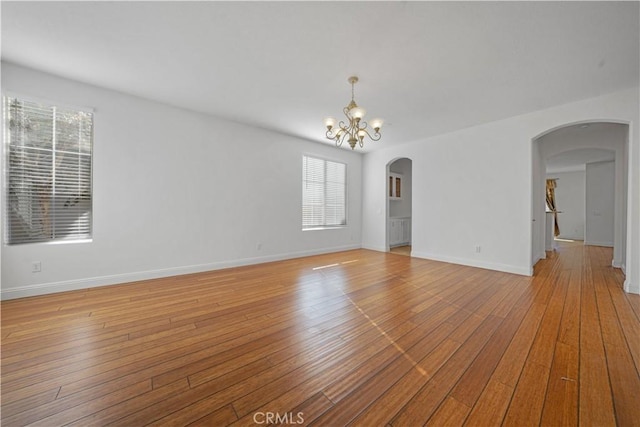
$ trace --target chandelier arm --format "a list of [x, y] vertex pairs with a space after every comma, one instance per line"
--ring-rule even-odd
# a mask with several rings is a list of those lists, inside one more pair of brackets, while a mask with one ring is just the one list
[[339, 123], [339, 127], [342, 132], [342, 139], [344, 139], [347, 135], [351, 136], [355, 135], [357, 131], [357, 127], [355, 127], [353, 122], [351, 120], [348, 125], [348, 127], [346, 123], [342, 121]]
[[340, 144], [341, 146], [345, 139], [345, 138], [348, 134], [348, 132], [342, 132], [342, 133], [339, 139], [340, 139]]
[[351, 135], [351, 131], [346, 128], [347, 127], [341, 126], [340, 125], [339, 130], [343, 132], [336, 132], [334, 135], [334, 129], [328, 130], [327, 131], [325, 135], [327, 139], [331, 140], [335, 140], [336, 146], [341, 146], [344, 140], [347, 135]]
[[361, 131], [365, 133], [372, 141], [376, 141], [380, 140], [381, 136], [382, 135], [378, 132], [375, 132], [372, 136], [370, 132], [364, 127], [358, 130]]
[[341, 147], [348, 132], [342, 132], [341, 134], [337, 134], [335, 138], [336, 145], [337, 147]]

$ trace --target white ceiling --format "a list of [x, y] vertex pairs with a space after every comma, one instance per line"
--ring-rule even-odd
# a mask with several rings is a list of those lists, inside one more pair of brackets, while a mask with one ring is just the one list
[[546, 160], [546, 173], [555, 173], [581, 171], [586, 170], [586, 164], [607, 161], [614, 161], [615, 157], [615, 151], [611, 150], [593, 148], [579, 149], [561, 153]]
[[586, 171], [586, 164], [598, 162], [615, 160], [615, 150], [609, 146], [608, 142], [616, 139], [620, 134], [621, 129], [628, 129], [627, 125], [609, 122], [596, 122], [592, 123], [585, 123], [568, 126], [558, 129], [543, 136], [544, 143], [558, 144], [563, 141], [567, 142], [585, 140], [600, 140], [599, 144], [604, 148], [583, 148], [566, 151], [550, 157], [545, 160], [546, 168], [546, 173], [551, 174], [565, 172]]
[[381, 142], [365, 144], [368, 150], [413, 140], [639, 85], [639, 2], [164, 2], [2, 2], [2, 59], [104, 87], [317, 141], [325, 141], [322, 118], [329, 115], [340, 118], [342, 108], [350, 99], [349, 75], [359, 75], [355, 98], [372, 116], [382, 116], [386, 121]]

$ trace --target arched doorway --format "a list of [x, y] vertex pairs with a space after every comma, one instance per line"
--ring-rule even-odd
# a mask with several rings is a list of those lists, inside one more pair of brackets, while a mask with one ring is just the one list
[[409, 256], [411, 251], [412, 191], [412, 160], [408, 158], [397, 158], [387, 164], [386, 169], [386, 250], [401, 253]]
[[[585, 199], [589, 194], [591, 200], [612, 198], [611, 212], [592, 206], [585, 200], [585, 228], [584, 243], [609, 246], [613, 246], [612, 266], [625, 269], [627, 246], [627, 199], [629, 126], [624, 123], [609, 121], [593, 121], [568, 124], [552, 129], [532, 139], [532, 266], [540, 259], [546, 257], [545, 249], [550, 249], [545, 225], [547, 220], [545, 197], [546, 179], [554, 176], [548, 172], [558, 172], [563, 166], [569, 168], [581, 165], [584, 172], [584, 183]], [[611, 239], [594, 238], [596, 226], [589, 227], [589, 223], [595, 224], [605, 219], [611, 215]], [[564, 182], [565, 190], [571, 185], [568, 174]], [[603, 180], [610, 181], [609, 187], [598, 186]], [[558, 220], [562, 231], [562, 214], [558, 214]], [[557, 186], [563, 185], [563, 180], [560, 176]], [[571, 227], [571, 221], [567, 220], [566, 226]], [[563, 207], [558, 205], [558, 210], [562, 211]]]

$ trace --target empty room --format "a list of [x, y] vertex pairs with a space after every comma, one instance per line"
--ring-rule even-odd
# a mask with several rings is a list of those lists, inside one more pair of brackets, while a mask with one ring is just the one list
[[640, 426], [640, 1], [481, 2], [7, 1], [1, 1], [2, 170], [1, 179], [1, 425], [6, 426], [224, 426], [289, 425], [320, 426]]

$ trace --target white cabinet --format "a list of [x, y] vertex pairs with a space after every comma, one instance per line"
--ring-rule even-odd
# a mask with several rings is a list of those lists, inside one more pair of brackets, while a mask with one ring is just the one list
[[390, 173], [388, 179], [388, 188], [389, 198], [393, 200], [400, 200], [403, 194], [402, 187], [402, 174]]
[[411, 243], [411, 218], [390, 218], [388, 230], [389, 230], [389, 246], [407, 245]]

